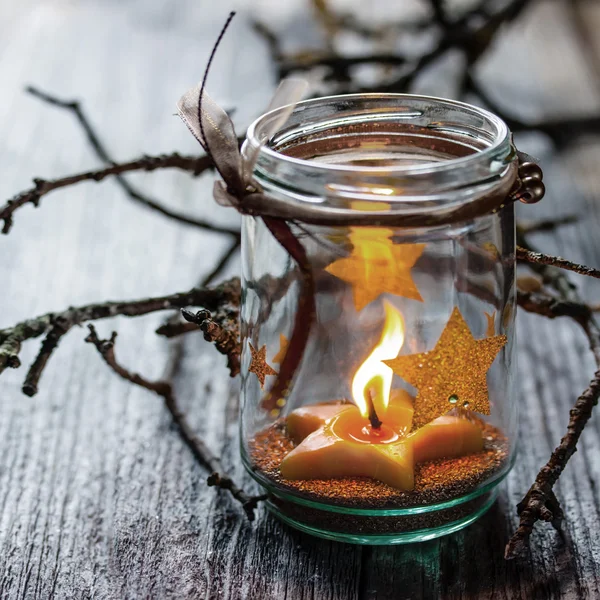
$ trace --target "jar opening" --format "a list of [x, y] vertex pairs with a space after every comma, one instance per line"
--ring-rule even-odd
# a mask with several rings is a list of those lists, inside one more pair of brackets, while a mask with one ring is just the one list
[[335, 209], [355, 211], [354, 200], [381, 201], [383, 195], [390, 203], [389, 212], [400, 212], [447, 207], [473, 200], [496, 189], [514, 176], [514, 154], [508, 128], [501, 119], [485, 110], [452, 100], [404, 94], [355, 94], [314, 99], [298, 103], [284, 126], [261, 145], [274, 120], [278, 119], [281, 109], [265, 114], [250, 126], [243, 151], [261, 146], [254, 176], [267, 192], [288, 204], [301, 204], [302, 212]]

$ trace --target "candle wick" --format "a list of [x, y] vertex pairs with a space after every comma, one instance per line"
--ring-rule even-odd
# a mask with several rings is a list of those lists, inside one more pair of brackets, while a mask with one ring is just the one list
[[365, 395], [368, 406], [368, 417], [371, 424], [372, 428], [377, 430], [381, 428], [382, 423], [378, 417], [375, 408], [373, 399], [375, 395], [372, 388], [366, 391], [368, 392]]

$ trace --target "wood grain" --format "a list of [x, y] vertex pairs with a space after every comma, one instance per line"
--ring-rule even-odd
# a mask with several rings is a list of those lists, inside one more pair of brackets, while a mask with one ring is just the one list
[[[219, 598], [343, 600], [417, 598], [600, 598], [599, 417], [595, 415], [557, 489], [567, 515], [564, 541], [544, 525], [537, 528], [529, 555], [508, 564], [501, 558], [505, 541], [516, 524], [514, 508], [565, 429], [569, 407], [591, 377], [593, 366], [582, 335], [569, 321], [548, 322], [534, 316], [519, 315], [521, 455], [493, 510], [467, 530], [442, 540], [396, 548], [363, 548], [316, 540], [285, 527], [261, 511], [252, 526], [224, 494], [205, 486], [205, 475], [172, 429], [159, 399], [116, 379], [84, 341], [85, 329], [68, 334], [40, 382], [40, 394], [32, 400], [19, 393], [24, 369], [4, 374], [0, 384], [0, 599], [84, 598]], [[230, 8], [209, 2], [150, 0], [106, 1], [30, 0], [0, 6], [0, 165], [0, 198], [30, 185], [32, 176], [57, 176], [98, 165], [71, 118], [19, 93], [27, 82], [81, 100], [120, 160], [146, 152], [197, 151], [192, 138], [172, 115], [177, 96], [197, 80], [214, 36]], [[18, 216], [11, 236], [0, 238], [0, 327], [49, 310], [102, 299], [160, 294], [190, 287], [229, 241], [177, 226], [130, 203], [112, 182], [69, 190], [37, 210], [27, 207]], [[546, 1], [533, 8], [517, 26], [505, 32], [482, 69], [482, 78], [499, 102], [525, 119], [592, 112], [600, 106], [594, 67], [583, 56], [563, 4]], [[523, 149], [542, 158], [549, 194], [540, 205], [520, 211], [525, 219], [576, 213], [582, 220], [552, 235], [539, 234], [535, 241], [544, 250], [599, 267], [597, 232], [600, 221], [600, 142], [592, 139], [559, 156], [544, 138], [532, 135], [518, 140]], [[194, 426], [218, 454], [229, 472], [252, 488], [237, 455], [237, 382], [228, 379], [224, 358], [190, 335], [176, 388]], [[271, 89], [267, 52], [242, 15], [226, 38], [209, 81], [212, 95], [227, 106], [239, 106], [235, 121], [246, 124], [266, 103]], [[161, 317], [154, 315], [133, 322], [121, 319], [99, 325], [101, 336], [118, 329], [120, 361], [150, 377], [160, 376], [168, 345], [153, 333]], [[231, 224], [237, 217], [213, 205], [207, 185], [173, 172], [132, 178], [148, 191], [175, 207]], [[256, 7], [301, 41], [306, 8], [301, 0], [289, 0], [279, 13], [265, 0]], [[586, 298], [600, 297], [596, 282], [581, 282]], [[24, 364], [35, 355], [36, 343], [25, 347]], [[586, 16], [600, 25], [598, 10], [587, 10]], [[435, 77], [429, 76], [421, 84], [431, 93]]]

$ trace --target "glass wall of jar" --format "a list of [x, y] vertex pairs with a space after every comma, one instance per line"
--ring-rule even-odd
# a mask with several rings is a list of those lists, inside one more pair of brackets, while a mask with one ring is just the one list
[[[514, 352], [514, 210], [511, 204], [497, 208], [513, 186], [517, 163], [507, 127], [497, 117], [481, 109], [442, 99], [404, 95], [357, 95], [316, 99], [298, 104], [287, 122], [260, 151], [254, 178], [277, 206], [284, 208], [290, 225], [307, 252], [314, 278], [316, 310], [304, 324], [310, 331], [307, 347], [287, 395], [271, 406], [264, 406], [265, 395], [275, 380], [291, 336], [302, 282], [297, 266], [259, 218], [243, 218], [241, 439], [243, 460], [249, 471], [270, 493], [269, 509], [293, 526], [323, 537], [363, 543], [399, 543], [427, 539], [454, 531], [472, 522], [494, 502], [496, 486], [510, 469], [514, 457], [517, 425]], [[244, 150], [259, 145], [277, 114], [277, 110], [260, 118], [250, 129]]]

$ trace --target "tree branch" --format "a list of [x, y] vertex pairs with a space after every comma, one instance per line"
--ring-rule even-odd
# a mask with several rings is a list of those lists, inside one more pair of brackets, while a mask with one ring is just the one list
[[208, 481], [208, 486], [216, 486], [228, 491], [234, 499], [240, 503], [249, 520], [254, 520], [254, 511], [260, 501], [266, 499], [267, 495], [253, 496], [248, 494], [231, 479], [218, 473], [221, 469], [220, 461], [207, 446], [195, 433], [178, 405], [173, 387], [172, 380], [178, 370], [182, 351], [182, 345], [176, 345], [176, 354], [170, 361], [167, 371], [169, 376], [156, 381], [151, 381], [136, 373], [131, 372], [120, 364], [116, 359], [114, 348], [117, 333], [113, 332], [109, 340], [102, 340], [98, 337], [94, 325], [88, 325], [90, 332], [85, 341], [94, 345], [107, 365], [119, 376], [130, 382], [162, 397], [166, 407], [181, 437], [191, 451], [197, 461], [211, 472]]
[[57, 347], [60, 340], [69, 330], [71, 326], [65, 319], [59, 316], [53, 320], [53, 325], [42, 343], [41, 348], [35, 360], [32, 364], [26, 376], [22, 389], [23, 393], [31, 397], [37, 394], [39, 381], [46, 365], [52, 354]]
[[553, 231], [562, 226], [576, 223], [580, 219], [575, 215], [566, 215], [557, 217], [545, 219], [537, 221], [525, 222], [519, 221], [517, 224], [517, 228], [523, 236], [533, 233]]
[[[93, 321], [120, 316], [135, 317], [163, 310], [180, 309], [189, 306], [201, 306], [213, 311], [228, 305], [238, 306], [240, 298], [240, 285], [239, 278], [233, 278], [213, 288], [196, 287], [186, 292], [138, 300], [98, 303], [68, 309], [60, 313], [49, 313], [19, 323], [12, 327], [0, 330], [0, 374], [7, 367], [15, 368], [20, 366], [19, 353], [23, 342], [40, 336], [58, 327], [67, 331], [73, 326], [89, 321]], [[52, 345], [52, 341], [47, 341], [46, 351], [43, 348], [35, 362], [39, 364], [30, 371], [32, 387], [27, 389], [33, 392], [35, 385], [56, 344]], [[56, 336], [56, 343], [61, 338], [55, 332], [52, 339]]]
[[[176, 153], [165, 155], [147, 156], [124, 163], [116, 163], [104, 169], [88, 171], [65, 177], [52, 180], [34, 179], [34, 187], [19, 193], [9, 200], [0, 210], [0, 219], [5, 222], [1, 233], [8, 234], [13, 226], [13, 215], [15, 211], [27, 204], [38, 206], [41, 198], [52, 191], [86, 181], [99, 182], [108, 177], [115, 176], [128, 172], [141, 171], [149, 172], [160, 169], [175, 168], [197, 175], [210, 168], [211, 164], [207, 156], [183, 156]], [[222, 233], [234, 236], [239, 236], [239, 230], [211, 224], [203, 220], [178, 213], [155, 203], [151, 208], [170, 218], [174, 219], [182, 223], [218, 233]]]
[[[534, 526], [539, 519], [552, 523], [558, 529], [563, 517], [563, 512], [552, 489], [560, 476], [570, 458], [574, 454], [580, 436], [591, 415], [600, 395], [600, 369], [595, 372], [594, 377], [587, 388], [577, 400], [570, 412], [569, 422], [566, 433], [546, 464], [540, 471], [531, 487], [521, 502], [516, 506], [520, 519], [519, 526], [507, 544], [505, 551], [505, 559], [512, 559], [522, 553], [526, 547]], [[593, 348], [595, 356], [600, 356], [600, 346], [596, 342]]]
[[239, 326], [239, 310], [226, 309], [221, 308], [213, 314], [209, 311], [204, 309], [195, 313], [183, 308], [181, 312], [188, 324], [193, 324], [203, 332], [205, 340], [215, 344], [217, 350], [228, 357], [228, 367], [232, 377], [240, 373], [240, 358], [241, 350]]
[[573, 262], [562, 258], [528, 250], [524, 248], [517, 246], [516, 251], [516, 259], [523, 261], [543, 265], [556, 267], [574, 272], [595, 278], [600, 279], [600, 270]]
[[[357, 86], [348, 77], [348, 67], [368, 62], [373, 63], [373, 55], [346, 57], [340, 62], [334, 59], [338, 56], [329, 52], [329, 59], [316, 55], [312, 64], [310, 59], [295, 62], [295, 70], [306, 70], [325, 64], [331, 68], [331, 78], [336, 79], [344, 84], [336, 93], [356, 92], [365, 93], [406, 92], [415, 78], [427, 67], [450, 50], [457, 49], [463, 52], [467, 57], [470, 67], [487, 51], [501, 27], [513, 21], [531, 4], [531, 0], [513, 0], [491, 15], [487, 9], [488, 2], [483, 1], [467, 11], [457, 19], [451, 20], [446, 17], [441, 0], [430, 0], [438, 25], [442, 25], [442, 33], [436, 45], [428, 51], [416, 58], [396, 54], [393, 58], [386, 55], [383, 64], [411, 65], [398, 77], [387, 82], [378, 81], [375, 85]], [[278, 56], [274, 56], [276, 62], [282, 62], [288, 59], [279, 52]], [[346, 25], [343, 19], [338, 21], [337, 29], [344, 28]], [[280, 48], [274, 43], [272, 32], [270, 46]], [[395, 26], [398, 31], [402, 31], [402, 26]]]
[[[571, 410], [567, 432], [545, 466], [541, 469], [529, 490], [517, 507], [519, 518], [519, 526], [509, 541], [505, 549], [505, 559], [513, 559], [524, 551], [528, 544], [535, 523], [539, 520], [550, 522], [555, 528], [559, 528], [564, 515], [553, 488], [570, 458], [575, 452], [579, 438], [597, 403], [600, 395], [600, 369], [598, 369], [588, 387], [579, 397]], [[558, 293], [560, 297], [556, 299], [546, 294], [518, 293], [517, 298], [519, 306], [547, 317], [570, 316], [582, 327], [589, 341], [597, 366], [600, 367], [600, 329], [596, 323], [591, 308], [580, 301], [576, 288], [557, 267], [566, 268], [582, 274], [593, 276], [595, 270], [563, 259], [534, 252], [529, 245], [528, 249], [518, 248], [517, 255], [521, 254], [532, 260], [529, 265], [540, 274]], [[521, 231], [518, 235], [520, 245], [528, 245], [527, 241]]]
[[494, 100], [488, 94], [468, 70], [465, 77], [465, 88], [474, 94], [493, 112], [502, 118], [513, 132], [536, 131], [543, 133], [549, 136], [555, 144], [566, 143], [581, 136], [600, 133], [600, 116], [592, 115], [585, 117], [568, 117], [526, 122], [510, 114]]
[[[118, 169], [120, 165], [113, 160], [89, 120], [78, 101], [72, 100], [64, 100], [29, 85], [25, 91], [51, 105], [71, 112], [84, 130], [87, 139], [94, 152], [99, 159], [114, 169], [100, 178], [96, 171], [96, 178], [88, 173], [84, 179], [91, 179], [97, 181], [109, 175], [113, 175], [120, 186], [132, 200], [165, 216], [180, 223], [215, 232], [233, 235], [239, 235], [238, 231], [213, 225], [201, 219], [196, 219], [169, 209], [147, 195], [142, 193], [123, 177], [124, 173], [135, 169]], [[12, 223], [12, 213], [15, 209], [10, 210], [11, 206], [17, 203], [21, 206], [29, 201], [37, 206], [42, 195], [53, 189], [81, 181], [81, 176], [75, 176], [75, 181], [73, 177], [48, 182], [41, 179], [34, 179], [35, 188], [17, 196], [0, 212], [0, 216], [4, 221], [3, 233], [9, 233]], [[208, 157], [199, 157], [194, 159], [195, 163], [191, 171], [196, 175], [211, 167], [212, 163]], [[178, 154], [166, 155], [174, 158], [174, 164], [155, 165], [147, 162], [152, 167], [140, 166], [136, 169], [153, 170], [169, 166], [181, 168], [185, 161], [178, 160]], [[142, 162], [154, 159], [143, 158]]]
[[570, 317], [579, 322], [584, 322], [592, 316], [592, 310], [588, 305], [578, 302], [558, 299], [548, 294], [536, 292], [524, 292], [517, 290], [517, 302], [520, 307], [529, 312], [552, 319], [559, 317]]

